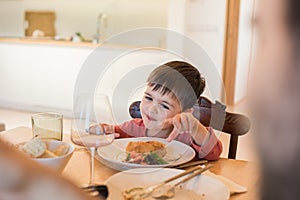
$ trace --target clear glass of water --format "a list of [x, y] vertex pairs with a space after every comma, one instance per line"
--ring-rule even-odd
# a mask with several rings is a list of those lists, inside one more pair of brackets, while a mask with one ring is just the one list
[[31, 117], [32, 127], [33, 137], [38, 136], [42, 139], [47, 140], [57, 140], [62, 141], [63, 137], [63, 115], [59, 113], [53, 112], [41, 112], [43, 113], [39, 113], [33, 114]]

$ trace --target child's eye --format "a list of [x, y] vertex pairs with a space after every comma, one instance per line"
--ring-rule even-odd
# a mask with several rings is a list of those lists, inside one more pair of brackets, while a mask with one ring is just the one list
[[149, 101], [152, 101], [153, 100], [152, 97], [148, 96], [145, 96], [144, 98]]
[[161, 106], [165, 109], [170, 110], [169, 106], [165, 105], [166, 104], [161, 104]]

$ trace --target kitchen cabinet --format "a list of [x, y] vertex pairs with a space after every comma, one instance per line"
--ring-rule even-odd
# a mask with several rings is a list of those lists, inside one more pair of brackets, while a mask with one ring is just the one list
[[6, 107], [34, 111], [57, 110], [55, 111], [67, 112], [71, 111], [73, 95], [73, 91], [78, 71], [85, 60], [93, 49], [93, 48], [68, 47], [62, 46], [37, 45], [33, 44], [6, 43], [0, 43], [0, 107]]
[[[112, 98], [118, 97], [117, 101], [113, 101], [114, 111], [118, 113], [118, 121], [129, 119], [128, 110], [128, 106], [133, 101], [132, 97], [133, 93], [138, 93], [136, 98], [140, 98], [143, 92], [132, 91], [145, 84], [148, 74], [141, 72], [143, 77], [137, 83], [137, 78], [134, 69], [143, 66], [147, 66], [156, 67], [156, 64], [160, 64], [170, 59], [174, 58], [174, 55], [157, 50], [148, 50], [132, 51], [133, 47], [108, 45], [96, 50], [96, 46], [88, 45], [83, 45], [71, 43], [67, 45], [52, 44], [52, 42], [38, 43], [37, 41], [31, 42], [1, 41], [0, 37], [0, 106], [8, 108], [25, 110], [33, 112], [50, 111], [62, 112], [66, 116], [71, 116], [72, 110], [74, 88], [76, 83], [79, 72], [84, 68], [86, 60], [98, 50], [97, 57], [110, 58], [116, 55], [121, 55], [115, 60], [110, 60], [109, 70], [105, 71], [105, 74], [97, 84], [96, 90], [107, 94]], [[99, 74], [92, 69], [92, 74]], [[88, 76], [86, 82], [92, 81]], [[124, 77], [131, 78], [133, 75], [134, 79], [125, 79]], [[119, 104], [120, 100], [126, 103]], [[121, 54], [127, 51], [131, 53]]]

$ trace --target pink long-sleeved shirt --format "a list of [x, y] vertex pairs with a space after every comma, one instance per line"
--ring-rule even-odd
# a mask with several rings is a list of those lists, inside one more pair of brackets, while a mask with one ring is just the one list
[[[197, 153], [198, 157], [198, 158], [202, 159], [213, 160], [217, 160], [222, 152], [223, 149], [221, 141], [217, 139], [213, 129], [209, 127], [208, 128], [210, 135], [208, 139], [203, 146], [200, 146], [196, 144], [190, 134], [186, 133], [178, 135], [177, 139], [176, 140], [184, 143], [191, 146]], [[132, 119], [132, 120], [125, 122], [122, 124], [115, 127], [115, 131], [120, 134], [120, 138], [141, 137], [146, 137], [146, 130], [147, 130], [144, 124], [142, 119]]]

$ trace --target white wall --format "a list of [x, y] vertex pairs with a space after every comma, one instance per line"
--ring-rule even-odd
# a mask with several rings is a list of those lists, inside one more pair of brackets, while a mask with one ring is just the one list
[[6, 0], [8, 1], [3, 0], [5, 1], [0, 1], [0, 36], [21, 36], [24, 34], [23, 29], [23, 21], [24, 17], [23, 8], [23, 2], [21, 1], [12, 1]]
[[[212, 85], [208, 85], [207, 89], [211, 88], [219, 91], [219, 94], [213, 94], [212, 97], [220, 100], [221, 96], [221, 91], [223, 88], [222, 74], [223, 72], [223, 60], [224, 40], [226, 12], [226, 0], [199, 0], [197, 1], [187, 1], [186, 24], [185, 30], [186, 35], [192, 38], [196, 42], [204, 49], [215, 64], [215, 69], [210, 69], [211, 73], [217, 73], [214, 78], [210, 76], [206, 79], [217, 80], [212, 82], [213, 86]], [[212, 91], [206, 91], [209, 92], [214, 92]]]
[[56, 24], [55, 24], [57, 35], [64, 37], [72, 36], [76, 32], [81, 32], [86, 38], [92, 38], [96, 31], [96, 25], [97, 17], [100, 13], [104, 12], [108, 15], [107, 22], [106, 37], [128, 29], [148, 26], [163, 27], [167, 27], [167, 0], [0, 0], [0, 36], [24, 36], [23, 24], [25, 11], [30, 10], [30, 11], [37, 10], [55, 11], [56, 15]]
[[226, 0], [200, 0], [196, 1], [187, 1], [186, 14], [186, 22], [185, 31], [186, 35], [190, 37], [202, 46], [212, 58], [214, 61], [218, 70], [221, 74], [222, 70], [223, 60], [224, 34], [225, 29], [226, 9]]
[[252, 51], [253, 51], [252, 44], [253, 43], [252, 38], [252, 30], [251, 23], [252, 13], [254, 2], [256, 0], [241, 0], [240, 9], [240, 13], [239, 30], [237, 62], [236, 75], [235, 93], [234, 102], [238, 102], [243, 99], [247, 95], [248, 85], [248, 80], [250, 71]]
[[[214, 69], [212, 69], [213, 73], [217, 73], [218, 80], [214, 82], [214, 86], [220, 93], [214, 96], [214, 98], [220, 100], [223, 83], [222, 84], [223, 60], [224, 38], [226, 11], [226, 0], [193, 0], [195, 1], [187, 0], [170, 0], [173, 5], [169, 7], [169, 26], [171, 29], [183, 34], [191, 39], [206, 51], [208, 55], [214, 63]], [[193, 54], [195, 49], [187, 48], [182, 44], [184, 53], [187, 55]], [[206, 90], [207, 94], [210, 92]], [[184, 19], [182, 22], [182, 18]]]
[[[221, 80], [223, 70], [223, 58], [226, 12], [226, 0], [169, 0], [171, 6], [169, 6], [169, 28], [185, 35], [190, 38], [203, 47], [203, 48], [211, 58], [215, 64], [216, 69]], [[252, 34], [251, 19], [253, 6], [255, 0], [241, 0], [240, 5], [239, 35], [238, 42], [237, 68], [236, 73], [235, 95], [234, 102], [236, 103], [243, 99], [247, 94], [249, 73], [250, 73], [252, 50], [253, 52], [252, 43]], [[214, 83], [220, 92], [223, 88], [223, 82], [220, 80]], [[177, 42], [181, 45], [185, 52], [185, 53], [190, 54], [192, 50], [190, 49], [184, 49], [184, 45], [181, 40]], [[215, 96], [216, 99], [220, 99], [221, 95], [220, 93], [219, 96]]]

